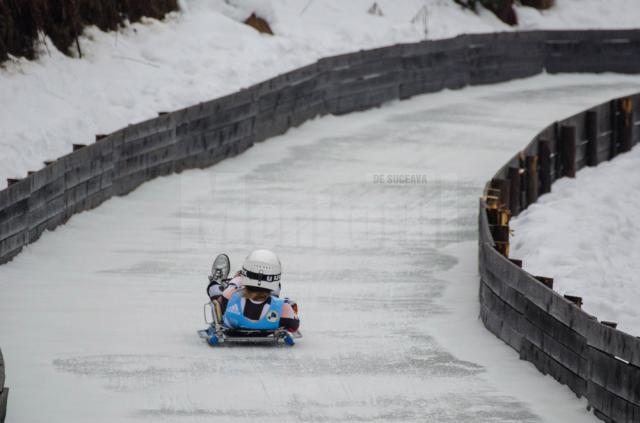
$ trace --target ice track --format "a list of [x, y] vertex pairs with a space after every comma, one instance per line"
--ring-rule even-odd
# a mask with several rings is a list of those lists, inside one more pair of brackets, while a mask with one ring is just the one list
[[[112, 199], [96, 210], [73, 217], [68, 224], [48, 234], [0, 270], [0, 341], [7, 364], [7, 385], [11, 387], [8, 422], [242, 422], [246, 421], [515, 422], [596, 422], [585, 410], [586, 403], [548, 377], [544, 377], [477, 322], [476, 240], [477, 202], [484, 181], [546, 124], [597, 103], [640, 90], [640, 78], [615, 75], [542, 76], [520, 81], [427, 95], [364, 113], [319, 119], [210, 168], [154, 180], [124, 198]], [[293, 348], [244, 347], [211, 349], [198, 338], [207, 272], [216, 253], [229, 252], [234, 269], [254, 246], [273, 247], [284, 262], [283, 293], [299, 300], [305, 337]]]

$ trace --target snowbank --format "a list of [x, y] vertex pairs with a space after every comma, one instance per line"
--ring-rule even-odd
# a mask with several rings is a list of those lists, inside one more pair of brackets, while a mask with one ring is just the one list
[[[383, 14], [379, 16], [366, 13], [375, 0], [313, 0], [302, 2], [294, 0], [245, 1], [235, 0], [183, 0], [181, 13], [173, 13], [162, 23], [150, 19], [130, 26], [117, 33], [105, 33], [93, 28], [86, 29], [81, 41], [85, 58], [81, 60], [65, 57], [50, 45], [41, 47], [41, 58], [35, 62], [15, 60], [6, 64], [0, 72], [0, 187], [5, 187], [5, 177], [20, 177], [42, 166], [42, 161], [56, 158], [69, 152], [73, 143], [90, 143], [96, 134], [111, 132], [125, 125], [154, 116], [157, 112], [176, 109], [228, 93], [328, 55], [403, 42], [419, 41], [425, 38], [446, 38], [462, 33], [511, 30], [489, 12], [483, 11], [477, 15], [462, 9], [450, 0], [376, 0]], [[558, 0], [558, 8], [541, 13], [533, 9], [518, 7], [522, 29], [541, 28], [633, 27], [640, 13], [636, 0]], [[260, 34], [239, 22], [255, 10], [268, 19], [276, 35], [272, 37]]]
[[618, 328], [634, 335], [640, 335], [640, 313], [638, 307], [640, 295], [640, 223], [637, 218], [640, 207], [640, 147], [631, 152], [620, 156], [595, 168], [585, 168], [579, 172], [576, 179], [562, 178], [553, 185], [552, 192], [542, 197], [511, 222], [515, 234], [512, 240], [512, 256], [523, 259], [525, 269], [533, 274], [554, 277], [554, 290], [562, 294], [583, 296], [585, 310], [602, 320], [619, 322]]

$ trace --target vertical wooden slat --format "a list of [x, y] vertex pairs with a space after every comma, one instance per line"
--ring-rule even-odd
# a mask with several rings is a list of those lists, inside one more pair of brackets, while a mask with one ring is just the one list
[[539, 193], [542, 194], [549, 193], [551, 190], [551, 153], [550, 142], [546, 140], [540, 140], [538, 146], [539, 168], [539, 178], [540, 182]]
[[538, 179], [538, 172], [537, 168], [538, 162], [538, 156], [526, 156], [526, 195], [527, 207], [537, 201], [538, 197], [539, 184]]
[[610, 122], [611, 126], [610, 145], [609, 159], [613, 159], [618, 153], [618, 140], [619, 134], [618, 111], [618, 104], [617, 100], [610, 100]]
[[587, 147], [586, 156], [586, 162], [587, 166], [598, 166], [598, 116], [597, 111], [588, 111], [586, 114], [586, 118], [585, 122], [586, 128]]
[[500, 191], [500, 203], [505, 207], [509, 207], [510, 187], [508, 179], [502, 179], [494, 178], [491, 182], [491, 187]]
[[575, 126], [561, 126], [560, 133], [560, 148], [562, 151], [562, 166], [563, 170], [562, 175], [568, 177], [574, 178], [576, 174], [576, 130]]
[[620, 116], [619, 120], [621, 125], [620, 132], [620, 152], [628, 152], [632, 150], [633, 128], [633, 107], [631, 98], [625, 98], [620, 100]]
[[521, 205], [520, 204], [520, 191], [521, 187], [520, 172], [520, 168], [510, 167], [508, 170], [508, 179], [510, 183], [509, 206], [510, 211], [511, 209], [512, 216], [516, 216], [519, 214]]

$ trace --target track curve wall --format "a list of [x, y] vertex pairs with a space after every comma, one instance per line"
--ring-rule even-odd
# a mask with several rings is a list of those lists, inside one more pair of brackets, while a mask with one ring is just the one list
[[8, 400], [9, 388], [4, 387], [5, 374], [4, 362], [2, 352], [0, 349], [0, 422], [4, 422], [6, 415], [7, 404]]
[[[372, 108], [391, 100], [408, 98], [415, 95], [471, 85], [488, 84], [531, 76], [543, 72], [605, 72], [640, 73], [640, 31], [551, 31], [466, 35], [451, 39], [398, 45], [327, 58], [226, 96], [157, 117], [97, 138], [94, 144], [74, 146], [74, 151], [19, 180], [11, 180], [8, 188], [0, 191], [0, 263], [6, 263], [22, 251], [24, 246], [36, 241], [45, 230], [54, 229], [77, 213], [94, 208], [111, 197], [125, 195], [146, 181], [187, 169], [206, 167], [244, 151], [255, 143], [283, 133], [313, 117], [329, 114], [342, 114]], [[491, 242], [486, 225], [481, 227], [481, 240]]]
[[596, 415], [607, 422], [640, 422], [640, 339], [615, 329], [615, 322], [603, 322], [581, 310], [582, 300], [576, 296], [562, 296], [553, 291], [553, 279], [532, 275], [523, 270], [521, 261], [509, 258], [509, 218], [535, 202], [540, 194], [550, 191], [553, 182], [562, 177], [575, 177], [576, 171], [585, 166], [594, 166], [632, 148], [640, 139], [640, 94], [629, 97], [615, 99], [555, 123], [544, 129], [531, 143], [504, 166], [486, 186], [485, 195], [480, 201], [479, 252], [481, 318], [487, 328], [519, 352], [521, 358], [531, 362], [542, 372], [567, 385], [577, 396], [587, 398]]

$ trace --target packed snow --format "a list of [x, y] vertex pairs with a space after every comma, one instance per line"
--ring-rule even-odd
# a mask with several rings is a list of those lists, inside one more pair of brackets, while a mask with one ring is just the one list
[[640, 335], [640, 247], [640, 223], [637, 218], [640, 205], [640, 147], [593, 168], [585, 168], [578, 173], [576, 179], [562, 178], [553, 185], [552, 192], [541, 197], [537, 202], [511, 222], [515, 233], [512, 239], [512, 256], [523, 259], [525, 269], [531, 273], [554, 277], [554, 289], [562, 294], [582, 296], [584, 303], [583, 308], [601, 320], [618, 322], [620, 329], [634, 335]]
[[[505, 31], [511, 29], [489, 12], [481, 9], [478, 15], [462, 9], [451, 0], [263, 0], [183, 0], [181, 12], [172, 14], [163, 22], [149, 20], [129, 26], [116, 33], [104, 33], [94, 27], [86, 29], [80, 41], [85, 58], [72, 59], [55, 50], [51, 43], [39, 46], [40, 58], [34, 62], [17, 59], [0, 66], [0, 187], [6, 186], [5, 177], [23, 177], [29, 170], [41, 169], [43, 161], [54, 159], [70, 152], [73, 143], [92, 143], [95, 135], [108, 133], [127, 125], [155, 116], [158, 112], [178, 109], [231, 92], [316, 60], [324, 56], [404, 42], [450, 37], [462, 33]], [[556, 8], [543, 12], [519, 6], [520, 25], [517, 29], [552, 28], [607, 28], [636, 27], [640, 16], [637, 0], [557, 0]], [[240, 22], [255, 11], [269, 20], [276, 36], [262, 35]], [[375, 2], [380, 13], [368, 13]]]
[[[210, 422], [276, 422], [322, 421], [572, 423], [598, 422], [568, 388], [543, 375], [483, 327], [478, 319], [477, 232], [477, 199], [487, 178], [548, 123], [598, 102], [640, 90], [639, 76], [544, 75], [521, 81], [425, 95], [363, 113], [317, 119], [210, 168], [190, 171], [148, 182], [126, 197], [111, 199], [95, 210], [74, 216], [66, 225], [45, 234], [9, 264], [0, 266], [0, 338], [7, 363], [7, 385], [11, 387], [8, 422], [140, 422], [149, 421]], [[217, 252], [229, 252], [234, 270], [251, 248], [272, 247], [283, 260], [283, 293], [298, 300], [304, 337], [292, 348], [234, 347], [211, 349], [195, 332], [205, 326], [201, 314], [210, 264]]]

